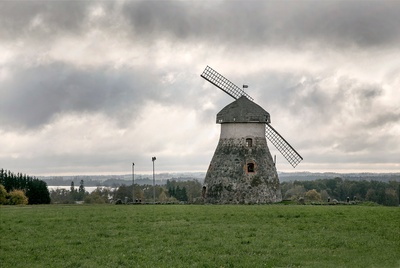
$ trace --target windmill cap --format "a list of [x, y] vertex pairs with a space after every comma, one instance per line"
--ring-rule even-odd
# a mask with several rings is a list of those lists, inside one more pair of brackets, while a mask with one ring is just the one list
[[246, 97], [242, 96], [236, 100], [223, 108], [217, 115], [217, 119], [216, 122], [221, 124], [226, 123], [270, 123], [270, 114], [257, 104], [253, 102]]

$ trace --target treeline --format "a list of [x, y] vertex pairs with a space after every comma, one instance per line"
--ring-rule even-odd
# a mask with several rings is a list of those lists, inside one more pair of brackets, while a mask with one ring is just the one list
[[296, 181], [309, 181], [321, 179], [328, 179], [341, 178], [345, 180], [358, 181], [379, 181], [383, 182], [398, 181], [400, 180], [400, 173], [338, 173], [326, 172], [322, 173], [304, 172], [292, 172], [288, 173], [284, 172], [279, 173], [279, 178], [281, 182]]
[[303, 181], [283, 182], [281, 185], [282, 194], [285, 199], [292, 199], [307, 198], [309, 196], [313, 196], [314, 201], [326, 201], [330, 200], [345, 201], [368, 201], [387, 206], [399, 206], [400, 186], [400, 182], [396, 181], [385, 182], [377, 181], [358, 181], [348, 180], [337, 177], [332, 179], [320, 179], [312, 181]]
[[78, 191], [75, 191], [72, 184], [70, 190], [62, 189], [51, 190], [51, 203], [74, 203], [77, 201], [83, 201], [86, 203], [97, 203], [97, 204], [114, 202], [125, 203], [152, 203], [155, 201], [156, 203], [183, 202], [194, 203], [198, 201], [201, 195], [201, 191], [202, 187], [201, 183], [195, 180], [189, 181], [183, 181], [167, 180], [167, 185], [157, 185], [153, 186], [148, 184], [144, 185], [135, 184], [134, 186], [122, 184], [117, 188], [112, 188], [100, 186], [90, 194], [84, 190], [83, 181], [82, 181]]
[[78, 189], [75, 188], [75, 184], [73, 180], [71, 183], [70, 190], [63, 189], [59, 189], [51, 190], [50, 192], [51, 202], [54, 203], [70, 204], [82, 202], [84, 201], [84, 199], [90, 194], [85, 190], [84, 181], [82, 180], [81, 179], [80, 184]]
[[28, 176], [25, 174], [20, 173], [14, 174], [13, 172], [2, 169], [0, 171], [0, 204], [49, 204], [51, 200], [49, 191], [45, 182], [34, 177]]
[[[164, 203], [165, 202], [184, 202], [193, 203], [197, 202], [201, 195], [201, 191], [202, 187], [201, 183], [196, 180], [185, 181], [167, 180], [167, 183], [164, 185], [157, 185], [154, 187], [151, 185], [141, 185], [135, 184], [134, 187], [131, 185], [122, 185], [116, 190], [110, 196], [112, 200], [120, 200], [125, 203], [126, 202], [135, 202], [133, 203], [139, 202], [143, 203], [148, 202], [158, 202]], [[104, 194], [101, 194], [99, 191], [95, 194], [104, 196]], [[133, 188], [134, 190], [134, 196], [133, 193]]]
[[[132, 177], [128, 177], [124, 175], [120, 177], [112, 176], [108, 177], [104, 176], [70, 176], [62, 177], [40, 178], [44, 181], [51, 186], [69, 186], [72, 181], [77, 185], [81, 180], [85, 180], [85, 186], [99, 186], [114, 187], [112, 188], [118, 187], [122, 185], [126, 185], [132, 182]], [[141, 175], [140, 177], [136, 176], [134, 180], [135, 184], [142, 185], [152, 185], [153, 181], [152, 178]], [[176, 178], [172, 177], [168, 180], [183, 181], [187, 181], [198, 180], [194, 177], [180, 177]], [[158, 174], [155, 182], [159, 185], [166, 184], [167, 179], [160, 179]], [[95, 179], [97, 178], [103, 178], [101, 179]]]

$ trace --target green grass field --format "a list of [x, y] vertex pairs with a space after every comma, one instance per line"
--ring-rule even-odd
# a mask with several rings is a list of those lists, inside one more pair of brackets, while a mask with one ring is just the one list
[[0, 264], [1, 268], [12, 267], [400, 267], [400, 209], [395, 207], [269, 205], [262, 206], [228, 205], [77, 205], [47, 205], [43, 206], [0, 206], [0, 231], [1, 235]]

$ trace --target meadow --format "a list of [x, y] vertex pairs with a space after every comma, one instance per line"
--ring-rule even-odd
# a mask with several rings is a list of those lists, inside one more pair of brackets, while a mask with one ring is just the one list
[[0, 262], [2, 268], [11, 267], [400, 267], [400, 209], [396, 207], [340, 206], [254, 205], [112, 205], [37, 205], [33, 206], [0, 206], [0, 231], [1, 235]]

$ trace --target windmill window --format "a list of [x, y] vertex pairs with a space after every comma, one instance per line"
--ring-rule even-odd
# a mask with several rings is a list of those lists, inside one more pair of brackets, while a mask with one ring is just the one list
[[247, 166], [247, 170], [249, 173], [253, 173], [254, 171], [254, 163], [248, 163]]
[[252, 139], [251, 138], [247, 138], [246, 141], [246, 146], [248, 147], [252, 147]]

